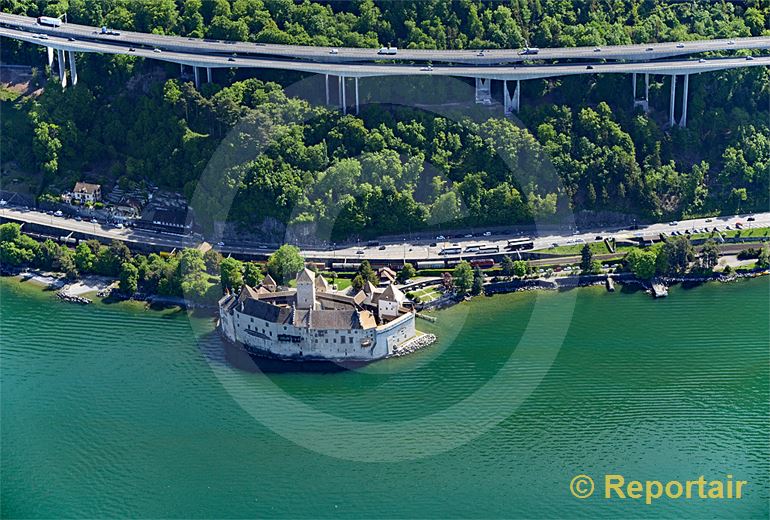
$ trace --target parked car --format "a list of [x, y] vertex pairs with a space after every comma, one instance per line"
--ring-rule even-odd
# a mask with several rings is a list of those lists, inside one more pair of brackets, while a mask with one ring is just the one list
[[747, 221], [748, 221], [752, 222], [756, 220], [755, 217], [751, 216], [753, 217], [747, 217]]
[[358, 255], [362, 255], [365, 254], [363, 250], [360, 250], [356, 251], [357, 256]]
[[491, 236], [492, 233], [489, 231], [487, 231], [483, 233], [483, 236]]

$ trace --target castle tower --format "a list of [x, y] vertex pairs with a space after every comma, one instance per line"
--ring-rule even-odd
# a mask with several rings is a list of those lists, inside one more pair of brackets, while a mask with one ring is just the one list
[[297, 291], [296, 296], [298, 309], [314, 309], [317, 307], [316, 298], [315, 273], [307, 268], [305, 268], [299, 272], [296, 279]]

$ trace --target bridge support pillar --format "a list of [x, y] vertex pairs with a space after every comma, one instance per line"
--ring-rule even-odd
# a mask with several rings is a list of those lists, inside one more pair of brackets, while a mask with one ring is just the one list
[[645, 111], [648, 112], [649, 110], [649, 73], [645, 73]]
[[338, 82], [338, 104], [340, 109], [342, 110], [343, 106], [342, 95], [343, 85], [341, 76], [337, 76]]
[[491, 94], [491, 80], [482, 78], [475, 78], [475, 102], [478, 104], [482, 104], [489, 105], [492, 103]]
[[66, 88], [67, 81], [66, 80], [66, 71], [65, 54], [63, 50], [59, 49], [57, 50], [58, 68], [59, 76], [62, 88]]
[[325, 73], [325, 103], [328, 107], [330, 99], [329, 92], [329, 75]]
[[199, 69], [197, 66], [193, 66], [194, 78], [194, 82], [196, 89], [200, 87], [200, 76]]
[[69, 51], [70, 68], [70, 72], [71, 80], [73, 86], [77, 84], [78, 80], [76, 65], [75, 55], [74, 51]]
[[516, 88], [514, 94], [514, 110], [518, 113], [520, 110], [521, 87], [521, 80], [516, 80]]
[[644, 97], [640, 100], [637, 96], [638, 86], [638, 77], [637, 73], [632, 73], [633, 97], [633, 104], [634, 108], [640, 105], [646, 114], [649, 110], [649, 74], [644, 73], [645, 81]]
[[47, 51], [48, 65], [51, 70], [53, 69], [54, 55], [54, 49], [51, 47], [46, 47]]
[[343, 114], [346, 114], [347, 112], [346, 89], [345, 82], [345, 78], [344, 76], [340, 76], [340, 80], [342, 96], [341, 101], [341, 106]]
[[359, 115], [360, 111], [359, 102], [359, 78], [355, 76], [355, 111], [356, 115]]
[[213, 82], [212, 75], [212, 70], [211, 66], [206, 68], [207, 72], [207, 81], [208, 83], [212, 83]]
[[180, 76], [184, 76], [184, 64], [180, 63]]
[[511, 102], [512, 104], [511, 96], [510, 98], [508, 87], [508, 80], [503, 80], [503, 97], [504, 111], [504, 115], [508, 116], [512, 113]]
[[504, 100], [504, 112], [506, 116], [510, 115], [514, 112], [518, 112], [520, 108], [520, 80], [516, 80], [516, 86], [513, 95], [511, 95], [508, 86], [508, 81], [503, 79], [503, 84], [504, 90], [503, 94]]
[[689, 86], [689, 74], [685, 74], [684, 77], [683, 93], [682, 108], [682, 112], [679, 124], [682, 128], [686, 127], [687, 119], [688, 94]]
[[676, 124], [674, 112], [675, 111], [675, 107], [676, 85], [677, 77], [674, 73], [671, 77], [670, 98], [669, 125], [672, 127]]

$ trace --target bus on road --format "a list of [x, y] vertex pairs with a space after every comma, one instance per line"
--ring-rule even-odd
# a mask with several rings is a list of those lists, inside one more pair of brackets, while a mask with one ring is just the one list
[[532, 239], [526, 238], [510, 240], [509, 239], [506, 249], [514, 251], [526, 250], [534, 248], [534, 243]]
[[37, 18], [38, 25], [41, 25], [53, 27], [59, 27], [62, 25], [62, 21], [58, 18], [52, 17], [42, 16]]

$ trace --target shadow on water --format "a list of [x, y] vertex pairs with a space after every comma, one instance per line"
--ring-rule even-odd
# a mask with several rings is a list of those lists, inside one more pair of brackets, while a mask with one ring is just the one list
[[123, 302], [129, 301], [127, 298], [110, 293], [109, 295], [105, 297], [101, 300], [103, 304], [110, 305]]
[[198, 347], [208, 363], [223, 366], [228, 366], [245, 372], [274, 374], [289, 373], [338, 373], [359, 368], [368, 363], [362, 362], [348, 362], [343, 364], [329, 361], [291, 360], [285, 360], [269, 358], [248, 353], [236, 346], [222, 340], [218, 332], [214, 330], [200, 337], [198, 341]]
[[702, 281], [684, 281], [675, 285], [678, 285], [683, 289], [687, 290], [692, 289], [694, 289], [703, 285], [708, 282]]
[[641, 284], [635, 283], [625, 283], [620, 285], [620, 293], [625, 294], [635, 294], [639, 292], [644, 292], [647, 290]]
[[[187, 312], [185, 307], [175, 303], [167, 302], [147, 302], [141, 299], [131, 299], [119, 294], [110, 293], [109, 295], [101, 299], [101, 303], [107, 305], [124, 304], [128, 304], [142, 307], [146, 310], [153, 311], [161, 313], [161, 319], [170, 319]], [[203, 313], [194, 317], [205, 317], [211, 313]]]
[[[52, 292], [57, 291], [65, 285], [64, 281], [60, 280], [56, 280], [51, 283], [46, 283], [44, 287], [42, 287], [42, 291], [47, 292]], [[24, 273], [19, 276], [19, 283], [23, 284], [26, 283], [35, 281], [35, 276], [28, 273]]]

